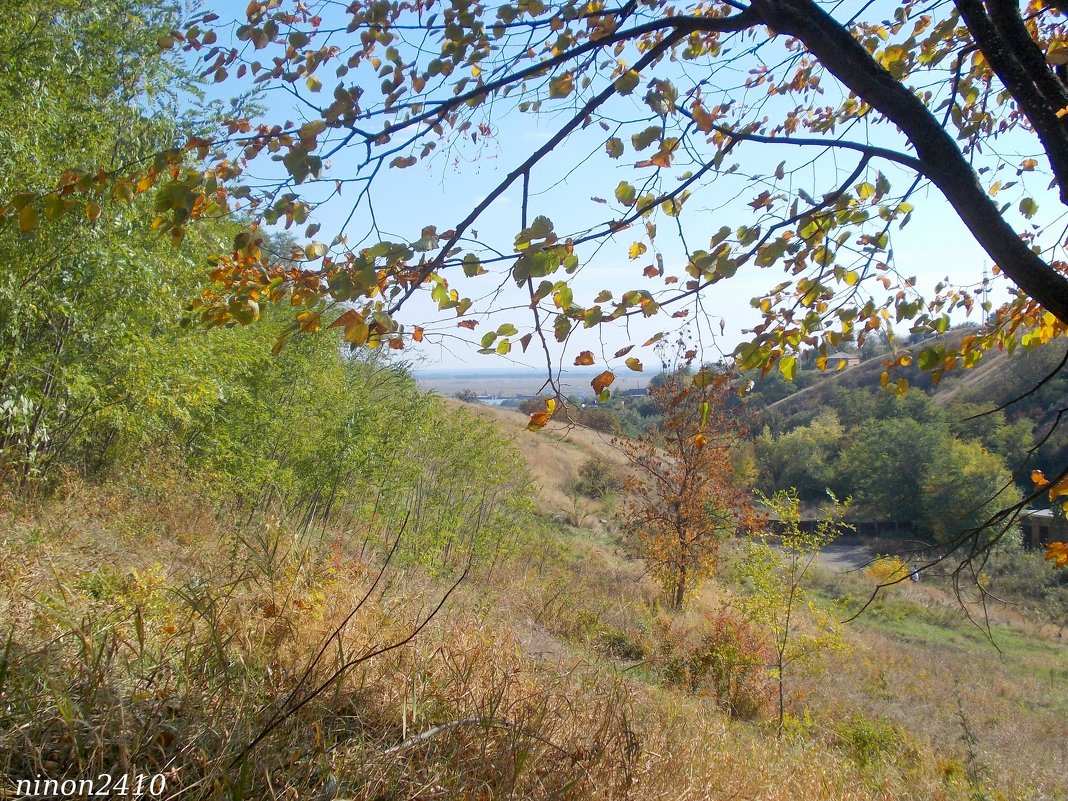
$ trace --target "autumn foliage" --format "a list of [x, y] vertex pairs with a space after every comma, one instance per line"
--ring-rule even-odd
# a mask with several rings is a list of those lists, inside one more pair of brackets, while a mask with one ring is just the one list
[[[64, 219], [102, 228], [130, 207], [176, 245], [198, 226], [231, 215], [244, 224], [212, 258], [211, 283], [191, 307], [191, 318], [213, 326], [251, 323], [271, 304], [287, 302], [296, 312], [277, 342], [333, 325], [350, 345], [393, 348], [476, 330], [481, 352], [508, 355], [516, 346], [555, 349], [578, 331], [643, 317], [701, 318], [700, 300], [739, 272], [778, 267], [784, 279], [750, 300], [763, 319], [734, 353], [740, 366], [794, 375], [803, 352], [816, 347], [824, 367], [831, 350], [906, 326], [922, 334], [943, 333], [955, 314], [972, 314], [982, 327], [955, 346], [925, 345], [916, 361], [935, 375], [975, 364], [989, 348], [1031, 347], [1063, 335], [1068, 317], [1068, 257], [1057, 220], [1068, 195], [1068, 92], [1056, 74], [1068, 42], [1061, 3], [903, 2], [893, 8], [828, 6], [811, 0], [693, 3], [520, 2], [489, 5], [429, 0], [315, 5], [267, 0], [237, 6], [236, 20], [202, 11], [162, 29], [156, 43], [164, 52], [181, 50], [204, 81], [218, 83], [235, 96], [258, 90], [293, 98], [293, 107], [258, 118], [239, 105], [216, 124], [175, 135], [117, 160], [101, 155], [79, 165], [58, 165], [49, 179], [0, 185], [0, 225], [29, 238]], [[963, 225], [992, 262], [991, 273], [1011, 280], [1008, 301], [995, 310], [977, 276], [924, 288], [894, 256], [894, 244], [926, 196]], [[486, 147], [499, 147], [508, 168], [471, 202], [411, 221], [397, 235], [380, 235], [371, 188], [466, 160], [484, 161]], [[592, 181], [588, 219], [550, 218], [559, 197], [539, 190], [556, 152], [599, 155], [614, 177]], [[515, 282], [531, 318], [487, 328], [478, 297], [465, 281], [484, 276], [486, 284]], [[608, 242], [634, 266], [592, 297], [583, 297], [571, 279]], [[694, 232], [682, 258], [670, 238], [689, 212], [730, 196], [715, 230]], [[490, 244], [477, 233], [494, 203], [518, 196], [520, 215]], [[501, 129], [523, 119], [550, 119], [546, 140], [527, 146], [506, 141]], [[600, 393], [620, 369], [642, 370], [641, 357], [627, 348], [607, 355], [594, 388]], [[269, 247], [267, 233], [281, 225], [303, 235], [283, 254]], [[426, 294], [441, 314], [406, 318], [401, 312], [416, 294]], [[884, 383], [913, 356], [888, 356]], [[994, 141], [1009, 135], [1019, 156], [1003, 157]], [[337, 200], [344, 224], [326, 206]]]
[[720, 542], [753, 516], [744, 492], [734, 482], [733, 456], [744, 432], [744, 425], [726, 405], [727, 377], [705, 370], [696, 381], [680, 372], [649, 391], [663, 418], [661, 429], [638, 440], [618, 440], [616, 444], [633, 467], [622, 517], [625, 528], [648, 568], [668, 593], [672, 608], [681, 609], [687, 593], [715, 572]]

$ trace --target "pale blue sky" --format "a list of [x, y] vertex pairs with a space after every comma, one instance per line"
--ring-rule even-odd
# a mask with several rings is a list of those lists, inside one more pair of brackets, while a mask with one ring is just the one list
[[[490, 115], [481, 109], [473, 122], [487, 121], [492, 137], [476, 145], [464, 138], [447, 159], [444, 153], [404, 170], [383, 170], [373, 187], [374, 219], [380, 232], [388, 238], [415, 240], [425, 224], [447, 231], [465, 216], [511, 169], [548, 138], [559, 118], [548, 112], [540, 116], [507, 112], [513, 100], [499, 101]], [[650, 172], [634, 168], [635, 154], [630, 148], [620, 161], [608, 160], [602, 147], [609, 134], [596, 125], [576, 132], [536, 169], [531, 185], [530, 216], [547, 215], [562, 236], [620, 216], [620, 208], [596, 203], [590, 197], [613, 199], [613, 190], [620, 179], [637, 183]], [[510, 279], [492, 275], [468, 280], [449, 274], [453, 286], [476, 301], [472, 314], [481, 322], [474, 332], [456, 328], [453, 312], [439, 313], [427, 297], [415, 296], [399, 317], [404, 323], [429, 323], [428, 332], [442, 334], [413, 349], [411, 356], [425, 358], [427, 367], [461, 365], [466, 369], [499, 369], [508, 363], [503, 357], [478, 355], [473, 342], [504, 321], [514, 322], [524, 333], [532, 323], [524, 295]], [[925, 188], [911, 198], [917, 209], [907, 229], [892, 231], [893, 262], [902, 276], [917, 275], [919, 289], [927, 294], [940, 279], [976, 284], [989, 261], [936, 190]], [[790, 166], [814, 154], [798, 148], [743, 144], [734, 152], [740, 171], [701, 188], [688, 202], [682, 218], [689, 248], [707, 248], [709, 236], [723, 225], [751, 224], [755, 218], [747, 204], [761, 189], [751, 176], [771, 174], [782, 159], [793, 159]], [[728, 280], [715, 285], [701, 298], [699, 341], [706, 359], [730, 352], [760, 318], [748, 301], [785, 279], [781, 269], [748, 266]], [[653, 261], [653, 250], [634, 262], [627, 258], [627, 248], [642, 233], [639, 225], [614, 237], [600, 249], [591, 243], [577, 249], [583, 265], [572, 281], [577, 301], [590, 300], [600, 290], [663, 289], [662, 282], [642, 276], [642, 268]], [[569, 342], [562, 363], [568, 366], [579, 350], [592, 349], [599, 358], [633, 342], [637, 344], [676, 321], [660, 316], [581, 331]], [[491, 206], [475, 226], [481, 241], [509, 254], [520, 219], [520, 189], [517, 183]], [[843, 176], [856, 165], [855, 154], [824, 157], [816, 167], [798, 171], [788, 189], [817, 195], [833, 189], [834, 159], [838, 157]], [[329, 241], [348, 216], [357, 187], [348, 184], [342, 197], [320, 208], [312, 218], [323, 226], [316, 238]], [[684, 250], [669, 217], [659, 215], [657, 243], [669, 274], [685, 265]], [[269, 120], [300, 119], [305, 108], [288, 93], [275, 91], [266, 96]], [[640, 90], [627, 98], [616, 98], [604, 111], [617, 119], [651, 116]], [[359, 209], [345, 230], [352, 246], [372, 235], [370, 214]], [[333, 158], [325, 177], [349, 177], [357, 152], [343, 151]], [[906, 186], [912, 177], [892, 164], [873, 162], [867, 180], [874, 180], [876, 168], [883, 170], [897, 189]], [[517, 342], [509, 358], [515, 363], [543, 367], [545, 356], [536, 352], [521, 356]], [[322, 70], [323, 90], [311, 99], [328, 98], [336, 81], [331, 70]], [[1058, 207], [1041, 188], [1033, 192], [1046, 210]], [[650, 368], [656, 360], [651, 350], [633, 351]], [[1026, 137], [1013, 137], [1011, 150], [1032, 147]], [[636, 123], [619, 134], [625, 140], [648, 123]], [[893, 143], [891, 133], [874, 134], [880, 145]], [[1013, 152], [1004, 159], [1006, 168], [1025, 154]], [[271, 167], [257, 159], [253, 171], [269, 173]], [[1037, 174], [1023, 176], [1033, 184], [1043, 180]], [[991, 298], [1001, 300], [1005, 292], [996, 288]], [[349, 85], [355, 82], [355, 71], [344, 78]], [[663, 187], [671, 186], [672, 176], [662, 178]], [[507, 311], [475, 315], [490, 308]], [[226, 4], [224, 14], [239, 10]], [[379, 80], [363, 75], [363, 83]]]

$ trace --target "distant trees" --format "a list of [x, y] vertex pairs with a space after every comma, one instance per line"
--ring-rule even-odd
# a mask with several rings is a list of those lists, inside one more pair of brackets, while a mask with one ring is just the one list
[[745, 496], [733, 480], [733, 455], [742, 438], [743, 426], [725, 404], [725, 378], [704, 370], [697, 379], [672, 378], [651, 389], [651, 395], [663, 417], [662, 427], [638, 440], [618, 440], [616, 444], [634, 468], [620, 513], [626, 531], [633, 539], [636, 549], [668, 594], [672, 609], [681, 609], [687, 593], [715, 570], [721, 540], [751, 516]]
[[817, 417], [809, 426], [800, 426], [777, 437], [767, 427], [756, 440], [757, 468], [766, 486], [784, 489], [793, 486], [805, 499], [822, 497], [827, 488], [838, 486], [839, 452], [846, 433], [834, 410]]
[[800, 499], [814, 504], [823, 501], [827, 488], [842, 496], [852, 495], [859, 514], [912, 526], [940, 541], [949, 541], [979, 526], [996, 511], [1020, 500], [1006, 458], [1018, 459], [1030, 448], [1031, 434], [1026, 422], [1007, 423], [1000, 411], [971, 420], [967, 418], [990, 407], [941, 407], [925, 394], [912, 391], [903, 396], [864, 390], [839, 391], [813, 420], [776, 434], [766, 428], [754, 443], [760, 485], [767, 493], [794, 487]]

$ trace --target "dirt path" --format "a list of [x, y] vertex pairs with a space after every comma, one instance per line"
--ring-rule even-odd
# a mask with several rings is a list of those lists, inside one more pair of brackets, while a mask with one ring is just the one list
[[818, 558], [820, 564], [836, 573], [845, 573], [863, 570], [876, 557], [876, 551], [870, 546], [862, 544], [836, 543], [828, 546], [821, 551]]

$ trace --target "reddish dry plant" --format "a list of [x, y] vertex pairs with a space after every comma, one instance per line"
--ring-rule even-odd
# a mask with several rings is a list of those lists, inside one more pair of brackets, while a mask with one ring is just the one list
[[671, 608], [681, 609], [687, 592], [714, 573], [721, 541], [740, 527], [751, 527], [755, 517], [745, 494], [735, 481], [734, 456], [747, 430], [741, 418], [727, 403], [729, 389], [725, 374], [711, 381], [691, 382], [688, 376], [677, 373], [649, 391], [664, 420], [659, 430], [637, 440], [615, 440], [615, 444], [634, 468], [627, 485], [626, 499], [620, 517], [639, 554], [670, 596]]

